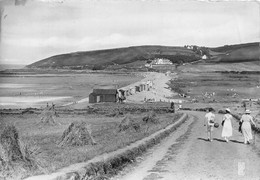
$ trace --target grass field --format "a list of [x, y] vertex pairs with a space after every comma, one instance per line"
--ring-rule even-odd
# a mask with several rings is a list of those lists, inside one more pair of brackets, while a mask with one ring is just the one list
[[[178, 78], [172, 80], [169, 85], [172, 89], [180, 94], [185, 94], [185, 97], [175, 96], [173, 98], [183, 99], [182, 108], [200, 109], [201, 108], [213, 107], [217, 112], [226, 108], [230, 108], [234, 112], [238, 114], [243, 114], [246, 108], [251, 110], [253, 116], [258, 123], [260, 123], [260, 110], [259, 112], [260, 104], [260, 79], [259, 72], [254, 72], [254, 68], [259, 68], [259, 66], [254, 67], [251, 63], [251, 69], [248, 69], [248, 71], [234, 72], [230, 71], [220, 71], [219, 73], [213, 64], [212, 68], [205, 68], [209, 66], [208, 65], [195, 66], [191, 70], [192, 66], [184, 67], [180, 67], [178, 74]], [[238, 69], [242, 67], [243, 68], [245, 64], [240, 64], [239, 67], [233, 67]], [[222, 65], [222, 70], [227, 67]], [[247, 107], [243, 107], [244, 101], [246, 106]], [[206, 69], [200, 71], [200, 70], [204, 68]]]
[[[254, 99], [260, 97], [260, 81], [259, 74], [244, 74], [222, 73], [186, 73], [179, 75], [178, 79], [177, 79], [172, 82], [173, 86], [177, 86], [182, 87], [182, 90], [187, 93], [187, 95], [200, 101], [202, 100], [206, 102], [214, 100], [223, 102], [228, 101], [238, 101], [242, 99]], [[211, 94], [214, 93], [214, 95]]]
[[[163, 109], [171, 107], [169, 103], [157, 102], [159, 103], [135, 104], [130, 104], [107, 103], [94, 105], [88, 109], [75, 109], [72, 107], [57, 108], [58, 117], [55, 117], [55, 121], [60, 125], [53, 126], [39, 125], [41, 109], [32, 110], [22, 114], [23, 110], [1, 110], [0, 119], [0, 129], [6, 125], [16, 125], [22, 142], [38, 147], [41, 153], [37, 156], [41, 157], [45, 169], [51, 172], [74, 163], [86, 161], [100, 154], [118, 149], [149, 135], [161, 129], [174, 122], [181, 114], [166, 113]], [[196, 109], [208, 107], [212, 107], [217, 110], [228, 107], [237, 114], [243, 113], [244, 109], [242, 106], [243, 99], [259, 99], [260, 95], [260, 79], [258, 71], [259, 64], [252, 63], [226, 64], [207, 64], [178, 66], [174, 72], [178, 75], [168, 84], [173, 90], [181, 94], [185, 94], [185, 97], [173, 96], [173, 99], [183, 99], [182, 108], [189, 108]], [[46, 99], [47, 98], [68, 97], [70, 98], [55, 101], [52, 99], [56, 105], [75, 101], [87, 97], [93, 88], [121, 87], [137, 81], [143, 78], [140, 73], [136, 74], [128, 73], [100, 73], [49, 73], [27, 74], [20, 73], [16, 74], [5, 74], [0, 76], [1, 83], [0, 90], [0, 97], [26, 98], [30, 97]], [[98, 145], [86, 145], [82, 147], [73, 147], [69, 146], [61, 147], [58, 143], [64, 131], [74, 121], [83, 121], [92, 126], [92, 134]], [[118, 127], [121, 121], [128, 113], [140, 126], [140, 131], [130, 130], [119, 132]], [[142, 119], [151, 109], [155, 109], [159, 122], [155, 124], [145, 124]], [[247, 102], [247, 107], [252, 111], [252, 115], [260, 119], [259, 105], [257, 101], [252, 103]], [[23, 172], [23, 176], [29, 176], [40, 173], [40, 171]], [[45, 106], [47, 101], [51, 104], [52, 100], [38, 102], [38, 107]], [[239, 73], [235, 71], [243, 71]], [[1, 113], [5, 111], [9, 113]]]
[[[124, 108], [132, 109], [127, 105], [123, 105], [120, 107], [116, 104], [101, 105], [100, 109], [107, 109], [106, 113], [81, 114], [73, 113], [59, 114], [59, 117], [55, 117], [55, 121], [61, 125], [49, 126], [39, 124], [41, 115], [35, 114], [1, 115], [1, 126], [13, 124], [17, 127], [21, 141], [26, 144], [30, 144], [40, 148], [39, 158], [43, 159], [43, 165], [48, 172], [52, 172], [60, 168], [65, 167], [74, 163], [83, 162], [88, 160], [98, 155], [115, 150], [119, 148], [124, 147], [131, 143], [143, 138], [163, 128], [172, 123], [179, 118], [181, 114], [165, 113], [157, 113], [158, 123], [144, 123], [142, 118], [146, 116], [148, 112], [136, 111], [128, 111]], [[70, 123], [77, 121], [83, 121], [91, 125], [93, 137], [97, 143], [96, 145], [87, 145], [80, 147], [67, 146], [63, 147], [59, 146], [58, 143], [65, 129], [67, 129], [70, 124]], [[138, 131], [132, 129], [120, 132], [118, 126], [127, 113], [134, 121], [141, 125]], [[124, 113], [110, 116], [118, 107]], [[24, 176], [40, 173], [40, 171], [34, 171], [32, 172], [24, 172]], [[147, 108], [147, 105], [137, 105], [140, 109]], [[163, 106], [161, 104], [157, 107]], [[112, 105], [114, 108], [110, 109]], [[163, 107], [165, 107], [164, 103]]]

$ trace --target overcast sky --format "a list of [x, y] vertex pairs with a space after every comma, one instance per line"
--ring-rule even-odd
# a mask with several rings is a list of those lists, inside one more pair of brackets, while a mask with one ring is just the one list
[[28, 0], [25, 5], [15, 6], [11, 4], [4, 6], [4, 14], [2, 18], [2, 38], [0, 50], [1, 56], [0, 63], [24, 64], [28, 64], [53, 55], [64, 53], [121, 47], [141, 45], [155, 45], [182, 46], [188, 44], [192, 44], [204, 46], [220, 46], [228, 44], [234, 44], [252, 42], [260, 42], [260, 4], [256, 2], [206, 2], [191, 0], [168, 1], [150, 0], [145, 1], [139, 0], [127, 0], [123, 1], [115, 0], [111, 1], [103, 0]]

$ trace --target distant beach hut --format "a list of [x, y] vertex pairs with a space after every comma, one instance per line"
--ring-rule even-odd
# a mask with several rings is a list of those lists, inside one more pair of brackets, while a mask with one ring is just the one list
[[130, 94], [135, 94], [136, 92], [135, 87], [130, 87]]
[[116, 102], [117, 100], [117, 89], [93, 89], [93, 91], [89, 96], [89, 103], [93, 103], [106, 102]]
[[136, 92], [140, 92], [140, 86], [135, 86]]
[[143, 85], [142, 84], [138, 85], [140, 86], [140, 92], [143, 91]]
[[141, 84], [143, 85], [143, 91], [146, 91], [147, 90], [146, 83]]
[[143, 82], [141, 85], [140, 83], [140, 91], [145, 91], [146, 90], [146, 86]]
[[125, 96], [129, 96], [130, 94], [129, 89], [124, 89], [125, 91]]

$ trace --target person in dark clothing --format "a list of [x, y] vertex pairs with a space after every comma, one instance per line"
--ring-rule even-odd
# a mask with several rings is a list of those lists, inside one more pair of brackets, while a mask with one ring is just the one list
[[174, 114], [175, 110], [175, 105], [173, 101], [171, 103], [171, 108]]

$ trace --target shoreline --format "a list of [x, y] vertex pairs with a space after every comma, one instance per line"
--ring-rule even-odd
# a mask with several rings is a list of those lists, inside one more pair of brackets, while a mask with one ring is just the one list
[[[134, 83], [118, 88], [119, 89], [126, 89], [130, 87], [135, 87], [133, 86], [138, 85], [143, 82], [151, 81], [153, 82], [153, 86], [152, 87], [149, 91], [145, 91], [137, 92], [131, 95], [127, 96], [126, 97], [125, 103], [142, 103], [149, 102], [153, 103], [158, 102], [171, 102], [178, 103], [181, 101], [178, 99], [173, 99], [172, 96], [176, 94], [177, 96], [177, 94], [170, 90], [170, 89], [167, 84], [170, 80], [178, 77], [174, 74], [172, 74], [166, 75], [165, 73], [151, 72], [144, 72], [142, 73], [136, 73], [136, 76], [140, 76], [144, 77], [144, 78]], [[78, 103], [71, 104], [68, 106], [63, 106], [78, 109], [82, 109], [82, 108], [96, 104], [97, 103], [90, 104], [89, 102], [83, 101], [89, 97], [86, 97], [76, 102]]]
[[55, 76], [54, 78], [50, 76], [38, 76], [28, 77], [21, 74], [19, 76], [1, 77], [1, 81], [4, 82], [0, 88], [1, 92], [0, 101], [0, 109], [14, 109], [37, 108], [45, 108], [47, 103], [54, 103], [56, 107], [60, 107], [68, 105], [64, 107], [73, 107], [76, 103], [85, 104], [88, 102], [89, 93], [90, 94], [94, 88], [115, 88], [116, 86], [120, 87], [139, 81], [144, 78], [141, 73], [120, 73], [116, 72], [112, 73], [100, 72], [99, 73], [76, 74], [66, 74], [66, 76]]
[[[177, 102], [180, 100], [174, 100], [173, 101], [172, 96], [176, 94], [169, 88], [167, 84], [171, 79], [176, 78], [176, 74], [169, 74], [154, 72], [138, 72], [134, 74], [141, 79], [136, 82], [130, 84], [119, 88], [117, 89], [126, 89], [130, 87], [135, 87], [135, 86], [148, 81], [151, 81], [153, 84], [152, 88], [148, 91], [149, 90], [134, 93], [134, 94], [127, 96], [126, 97], [125, 103], [135, 103], [156, 102], [168, 102], [172, 101]], [[88, 102], [88, 97], [86, 96], [82, 98], [74, 101], [61, 104], [56, 106], [58, 108], [62, 108], [66, 107], [71, 108], [80, 109], [93, 105]], [[23, 107], [13, 107], [7, 106], [0, 109], [23, 109]], [[26, 108], [33, 108], [38, 107], [32, 104], [32, 106]]]

